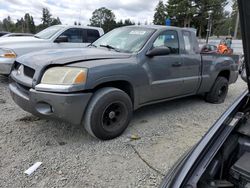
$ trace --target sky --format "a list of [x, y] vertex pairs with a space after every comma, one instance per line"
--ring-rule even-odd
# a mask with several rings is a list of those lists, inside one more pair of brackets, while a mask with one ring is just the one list
[[149, 24], [153, 20], [154, 10], [159, 0], [0, 0], [0, 20], [10, 15], [13, 20], [19, 19], [24, 16], [25, 13], [30, 13], [34, 18], [36, 24], [39, 24], [41, 22], [42, 8], [44, 7], [48, 8], [51, 13], [53, 17], [59, 17], [63, 24], [67, 24], [70, 25], [74, 23], [74, 21], [79, 21], [84, 25], [88, 24], [94, 10], [101, 7], [105, 7], [112, 10], [116, 16], [116, 20], [125, 19], [129, 18], [137, 23], [139, 21], [143, 24], [146, 20]]
[[[67, 24], [70, 25], [74, 24], [74, 21], [81, 22], [82, 25], [86, 25], [88, 24], [94, 10], [101, 7], [105, 7], [112, 10], [115, 13], [117, 22], [121, 19], [125, 20], [129, 18], [136, 23], [140, 22], [143, 23], [147, 22], [151, 24], [153, 20], [154, 10], [159, 0], [0, 0], [0, 20], [5, 19], [9, 14], [14, 22], [24, 16], [25, 13], [30, 13], [33, 17], [37, 25], [41, 23], [42, 7], [48, 8], [51, 13], [53, 17], [59, 17], [63, 24]], [[231, 10], [229, 5], [226, 9]], [[167, 0], [163, 1], [166, 3]]]

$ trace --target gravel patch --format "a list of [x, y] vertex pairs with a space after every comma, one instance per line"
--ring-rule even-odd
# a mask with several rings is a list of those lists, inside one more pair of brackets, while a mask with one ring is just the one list
[[[161, 182], [164, 176], [180, 156], [197, 142], [219, 117], [246, 88], [246, 84], [241, 80], [230, 86], [229, 94], [224, 104], [216, 105], [207, 103], [200, 97], [195, 96], [145, 107], [135, 112], [134, 117], [129, 127], [121, 137], [110, 141], [99, 141], [89, 136], [84, 130], [82, 126], [75, 126], [62, 122], [42, 119], [35, 117], [19, 108], [12, 100], [9, 94], [8, 87], [8, 79], [0, 76], [0, 187], [117, 187], [157, 187]], [[37, 161], [44, 162], [32, 175], [28, 176], [23, 172]]]

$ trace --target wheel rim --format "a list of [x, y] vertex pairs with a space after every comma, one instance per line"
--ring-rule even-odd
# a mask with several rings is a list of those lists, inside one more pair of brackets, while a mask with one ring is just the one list
[[115, 102], [110, 104], [105, 108], [105, 109], [102, 115], [102, 125], [105, 130], [109, 132], [113, 132], [119, 129], [126, 119], [126, 107], [123, 103], [119, 102]]
[[226, 86], [222, 86], [220, 89], [218, 94], [219, 98], [223, 98], [226, 94], [227, 90], [227, 87]]

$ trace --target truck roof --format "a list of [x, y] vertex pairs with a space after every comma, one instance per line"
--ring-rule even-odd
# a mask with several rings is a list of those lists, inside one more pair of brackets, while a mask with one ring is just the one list
[[103, 31], [103, 29], [99, 27], [88, 26], [74, 25], [65, 25], [59, 24], [61, 25], [53, 25], [56, 26], [60, 26], [64, 28], [73, 28], [71, 27], [75, 28], [90, 29], [94, 29], [100, 31], [104, 32]]
[[144, 28], [148, 28], [158, 30], [172, 29], [177, 30], [185, 30], [192, 31], [192, 28], [183, 28], [172, 26], [156, 25], [132, 25], [130, 26], [124, 26], [127, 27], [133, 27]]

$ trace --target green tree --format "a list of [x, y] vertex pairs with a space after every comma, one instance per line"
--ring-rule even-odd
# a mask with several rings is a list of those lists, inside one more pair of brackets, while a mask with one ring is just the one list
[[42, 11], [42, 18], [41, 19], [43, 27], [45, 28], [51, 25], [52, 21], [52, 16], [48, 9], [47, 8], [43, 8]]
[[160, 0], [155, 9], [155, 11], [153, 23], [156, 25], [165, 25], [165, 21], [167, 17], [166, 7], [165, 6], [162, 0]]
[[51, 24], [49, 25], [60, 25], [61, 23], [60, 18], [58, 17], [56, 18], [52, 18]]
[[212, 11], [211, 17], [213, 26], [212, 28], [212, 32], [216, 30], [217, 30], [218, 27], [221, 27], [221, 24], [224, 19], [225, 19], [224, 15], [225, 15], [224, 9], [227, 4], [227, 0], [195, 0], [194, 3], [195, 3], [196, 11], [196, 15], [193, 20], [195, 24], [195, 25], [198, 29], [199, 37], [205, 36], [206, 34], [206, 30], [208, 26], [208, 22], [207, 18], [209, 17], [209, 11]]
[[230, 12], [226, 11], [225, 11], [223, 15], [223, 18], [219, 21], [221, 22], [217, 22], [217, 27], [214, 28], [213, 33], [215, 35], [218, 37], [220, 36], [231, 35], [232, 31], [233, 31], [231, 25], [231, 17]]
[[24, 32], [25, 22], [23, 18], [19, 19], [21, 20], [18, 19], [15, 25], [15, 32], [19, 32], [23, 33]]
[[30, 20], [30, 32], [32, 33], [36, 33], [36, 25], [35, 25], [33, 17], [31, 15]]
[[8, 17], [3, 19], [2, 26], [3, 24], [2, 28], [3, 26], [3, 30], [11, 32], [14, 32], [15, 30], [15, 25], [10, 16], [8, 16]]
[[136, 24], [129, 19], [125, 19], [123, 26], [135, 25]]
[[169, 0], [166, 6], [166, 9], [168, 14], [171, 19], [173, 24], [180, 27], [190, 27], [191, 25], [192, 19], [193, 19], [196, 12], [196, 5], [194, 1], [192, 0]]
[[116, 27], [120, 27], [124, 26], [123, 20], [121, 20], [116, 23]]
[[24, 17], [24, 27], [23, 32], [31, 33], [35, 33], [36, 31], [35, 24], [32, 16], [30, 16], [27, 12]]
[[3, 24], [1, 20], [0, 21], [0, 31], [4, 30], [3, 29]]
[[90, 25], [92, 26], [101, 27], [103, 28], [105, 32], [107, 32], [111, 30], [116, 27], [115, 16], [115, 14], [110, 10], [104, 7], [102, 7], [100, 8], [95, 10], [92, 14], [92, 16], [90, 20]]
[[[235, 25], [236, 27], [236, 22], [238, 11], [238, 7], [237, 0], [233, 0], [232, 10], [231, 17], [231, 26], [232, 30], [231, 35], [234, 35]], [[241, 38], [241, 31], [240, 24], [238, 27], [237, 38]]]

